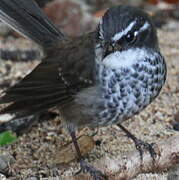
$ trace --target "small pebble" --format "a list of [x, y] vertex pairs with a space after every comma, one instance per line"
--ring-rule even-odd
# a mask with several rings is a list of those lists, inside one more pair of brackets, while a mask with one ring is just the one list
[[173, 169], [169, 171], [168, 175], [167, 180], [179, 180], [179, 165], [177, 166]]
[[176, 122], [178, 122], [179, 124], [179, 110], [175, 115], [174, 117]]
[[176, 131], [179, 131], [179, 123], [178, 122], [173, 125], [173, 129]]
[[96, 140], [95, 142], [96, 146], [100, 146], [101, 145], [101, 141], [100, 140]]
[[4, 175], [0, 173], [0, 180], [7, 180], [7, 179]]
[[14, 159], [11, 155], [7, 154], [2, 154], [4, 155], [0, 155], [0, 172], [2, 172], [2, 173], [7, 171], [8, 168], [10, 164], [12, 164], [14, 161]]
[[29, 177], [24, 180], [38, 180], [38, 178], [36, 177]]

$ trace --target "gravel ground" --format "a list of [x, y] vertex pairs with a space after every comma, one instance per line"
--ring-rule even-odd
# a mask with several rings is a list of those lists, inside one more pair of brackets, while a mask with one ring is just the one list
[[[11, 176], [7, 179], [25, 179], [29, 177], [38, 177], [49, 179], [53, 177], [60, 179], [65, 176], [73, 175], [78, 170], [79, 166], [75, 161], [68, 164], [68, 165], [58, 166], [54, 164], [54, 159], [56, 159], [56, 154], [64, 144], [70, 142], [70, 138], [60, 126], [61, 122], [61, 118], [56, 118], [49, 121], [45, 121], [33, 126], [32, 130], [22, 136], [14, 143], [5, 147], [0, 147], [0, 154], [7, 153], [11, 154], [14, 157], [15, 161], [9, 169]], [[123, 123], [123, 125], [139, 138], [149, 142], [157, 142], [176, 134], [179, 132], [173, 130], [173, 125], [174, 119], [179, 109], [179, 36], [178, 32], [179, 26], [178, 22], [173, 21], [166, 24], [158, 33], [160, 42], [161, 50], [166, 59], [168, 70], [168, 75], [166, 84], [158, 98], [140, 114], [129, 120]], [[106, 155], [113, 157], [123, 152], [134, 150], [134, 145], [117, 126], [112, 126], [110, 127], [100, 128], [96, 136], [94, 136], [94, 140], [101, 144], [97, 146], [86, 157], [89, 162], [95, 161]], [[0, 86], [0, 91], [9, 85], [13, 84], [34, 68], [39, 63], [39, 59], [32, 62], [16, 62], [0, 60], [0, 84], [6, 83], [4, 86]], [[14, 47], [37, 48], [39, 48], [31, 42], [22, 38], [16, 39], [12, 38], [8, 40], [10, 45]], [[144, 179], [149, 180], [167, 180], [167, 172], [159, 175], [155, 174], [142, 174], [135, 178], [135, 180], [140, 180]], [[78, 135], [86, 134], [89, 135], [95, 132], [89, 129], [83, 129]], [[4, 45], [2, 36], [0, 38], [0, 47]]]

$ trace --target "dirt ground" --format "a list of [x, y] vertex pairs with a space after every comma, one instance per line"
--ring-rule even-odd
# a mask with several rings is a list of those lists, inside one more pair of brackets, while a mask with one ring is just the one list
[[[33, 126], [31, 130], [18, 138], [18, 140], [14, 143], [5, 147], [0, 147], [0, 153], [10, 153], [15, 159], [15, 163], [12, 164], [10, 171], [12, 176], [7, 179], [25, 179], [29, 177], [37, 177], [43, 179], [49, 179], [53, 177], [56, 179], [63, 179], [63, 177], [72, 175], [79, 170], [79, 165], [74, 161], [65, 166], [57, 166], [54, 162], [55, 156], [62, 146], [71, 141], [70, 138], [61, 127], [61, 121], [60, 117], [47, 121], [45, 121]], [[178, 33], [179, 26], [179, 22], [175, 21], [170, 21], [158, 31], [158, 34], [160, 43], [161, 51], [165, 58], [167, 63], [168, 71], [167, 81], [162, 91], [157, 99], [141, 113], [133, 118], [123, 123], [124, 126], [139, 138], [148, 142], [158, 142], [168, 137], [179, 133], [173, 129], [173, 123], [176, 115], [179, 110], [179, 31]], [[114, 157], [123, 152], [127, 152], [135, 149], [134, 145], [117, 126], [112, 126], [110, 127], [100, 128], [93, 139], [99, 143], [86, 157], [87, 161], [92, 162], [97, 160], [105, 156]], [[4, 61], [0, 59], [0, 84], [6, 82], [12, 84], [29, 72], [39, 63], [39, 60], [28, 62], [20, 62]], [[18, 46], [21, 48], [39, 48], [31, 42], [22, 38], [17, 39], [10, 37], [7, 46], [12, 49]], [[142, 174], [135, 178], [135, 180], [167, 180], [168, 173], [161, 174]], [[88, 129], [84, 129], [78, 135], [86, 134], [88, 135], [93, 134], [94, 131]], [[0, 37], [0, 47], [5, 46], [3, 37]], [[0, 88], [3, 90], [4, 86]]]

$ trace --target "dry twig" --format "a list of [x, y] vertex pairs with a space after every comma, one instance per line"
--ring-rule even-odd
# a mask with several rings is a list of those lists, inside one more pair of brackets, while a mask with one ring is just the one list
[[[139, 154], [137, 150], [129, 153], [127, 155], [123, 155], [114, 159], [107, 157], [106, 157], [102, 159], [98, 162], [94, 164], [94, 166], [103, 171], [109, 178], [109, 180], [128, 180], [133, 178], [142, 173], [159, 173], [167, 170], [170, 169], [175, 166], [179, 163], [179, 135], [177, 135], [169, 138], [157, 144], [155, 148], [156, 152], [158, 155], [155, 162], [154, 163], [152, 159], [149, 154], [150, 153], [145, 152], [143, 158], [143, 162], [141, 165]], [[72, 177], [67, 177], [63, 179], [65, 180], [91, 180], [90, 176], [86, 174], [82, 174]]]

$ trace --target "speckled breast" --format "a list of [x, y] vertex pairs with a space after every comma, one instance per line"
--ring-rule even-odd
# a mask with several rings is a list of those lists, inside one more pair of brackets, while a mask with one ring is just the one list
[[125, 67], [118, 69], [112, 69], [104, 65], [100, 65], [98, 75], [101, 86], [101, 89], [104, 102], [104, 110], [100, 111], [98, 114], [99, 121], [98, 122], [99, 125], [107, 125], [121, 122], [129, 118], [138, 113], [154, 100], [154, 99], [159, 93], [165, 81], [166, 77], [166, 65], [164, 59], [158, 52], [154, 59], [147, 59], [138, 62], [129, 67]]

